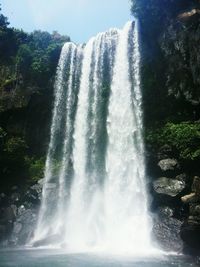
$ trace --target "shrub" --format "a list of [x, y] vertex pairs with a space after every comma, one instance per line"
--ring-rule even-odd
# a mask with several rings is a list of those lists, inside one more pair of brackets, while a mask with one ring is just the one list
[[10, 137], [6, 142], [4, 148], [4, 152], [7, 156], [9, 158], [18, 161], [22, 160], [25, 157], [27, 149], [28, 148], [26, 143], [25, 140], [20, 137]]
[[182, 122], [177, 124], [173, 123], [168, 123], [163, 127], [161, 128], [148, 130], [146, 134], [146, 141], [154, 146], [161, 146], [165, 144], [169, 145], [176, 150], [179, 155], [181, 159], [185, 159], [190, 160], [200, 159], [200, 123]]
[[44, 174], [45, 163], [45, 159], [44, 157], [40, 158], [39, 159], [26, 157], [26, 163], [28, 170], [29, 180], [32, 182], [37, 182], [38, 180], [43, 178]]

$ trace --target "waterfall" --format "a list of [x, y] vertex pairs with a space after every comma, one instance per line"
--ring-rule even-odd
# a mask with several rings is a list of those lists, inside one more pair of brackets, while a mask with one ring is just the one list
[[38, 221], [32, 244], [40, 241], [50, 245], [63, 246], [72, 251], [93, 251], [97, 250], [117, 252], [144, 253], [152, 248], [150, 235], [151, 231], [151, 223], [149, 219], [145, 175], [144, 148], [142, 134], [142, 99], [140, 87], [140, 62], [138, 22], [127, 22], [123, 30], [113, 29], [91, 38], [85, 46], [78, 46], [72, 43], [66, 43], [63, 47], [58, 66], [55, 87], [55, 97], [49, 146], [46, 161], [42, 200]]

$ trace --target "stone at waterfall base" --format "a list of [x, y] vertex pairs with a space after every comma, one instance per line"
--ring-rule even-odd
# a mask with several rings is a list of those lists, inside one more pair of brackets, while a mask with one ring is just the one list
[[164, 250], [166, 251], [170, 251], [181, 252], [183, 248], [183, 242], [180, 236], [180, 230], [182, 225], [182, 221], [172, 217], [173, 216], [173, 212], [170, 208], [166, 207], [161, 209], [160, 210], [157, 216], [154, 217], [153, 224], [153, 236], [155, 237], [156, 243], [158, 242], [160, 247]]
[[191, 188], [192, 192], [190, 194], [186, 195], [181, 198], [182, 202], [188, 205], [189, 205], [189, 215], [182, 226], [180, 235], [184, 242], [189, 246], [199, 251], [200, 249], [200, 177], [196, 176], [193, 179], [192, 187]]

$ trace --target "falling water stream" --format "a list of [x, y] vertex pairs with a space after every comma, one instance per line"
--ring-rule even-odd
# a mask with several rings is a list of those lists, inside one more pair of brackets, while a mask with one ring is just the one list
[[123, 30], [112, 29], [93, 38], [84, 46], [78, 46], [72, 43], [67, 43], [63, 46], [57, 71], [57, 76], [55, 84], [55, 98], [51, 128], [50, 142], [47, 155], [42, 200], [39, 217], [32, 244], [43, 240], [50, 245], [66, 247], [68, 250], [81, 252], [90, 251], [107, 251], [121, 253], [147, 253], [152, 249], [151, 234], [151, 223], [148, 211], [145, 172], [144, 151], [142, 133], [142, 109], [141, 104], [142, 100], [140, 86], [140, 62], [138, 26], [136, 22], [127, 22]]

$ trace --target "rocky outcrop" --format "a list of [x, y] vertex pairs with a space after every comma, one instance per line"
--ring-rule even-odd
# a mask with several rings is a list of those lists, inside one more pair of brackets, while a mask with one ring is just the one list
[[173, 154], [171, 149], [167, 145], [161, 148], [157, 155], [157, 161], [154, 162], [155, 166], [153, 167], [155, 170], [157, 165], [157, 170], [153, 176], [160, 175], [162, 176], [155, 178], [152, 182], [151, 193], [153, 197], [152, 204], [152, 209], [154, 213], [153, 222], [153, 235], [156, 239], [162, 249], [170, 251], [174, 251], [181, 252], [184, 247], [184, 243], [180, 235], [185, 216], [187, 212], [185, 205], [181, 201], [181, 197], [183, 197], [188, 188], [188, 179], [181, 166], [177, 159], [168, 157]]
[[189, 214], [183, 225], [181, 229], [181, 237], [185, 242], [188, 246], [190, 246], [195, 249], [200, 249], [200, 177], [196, 176], [195, 176], [193, 180], [192, 189], [191, 187], [192, 192], [188, 195], [187, 195], [181, 198], [184, 203], [188, 203], [189, 207]]
[[[139, 17], [141, 25], [142, 64], [141, 68], [143, 100], [144, 105], [144, 122], [146, 130], [146, 150], [147, 172], [150, 179], [150, 189], [152, 197], [152, 210], [156, 216], [154, 223], [154, 229], [159, 241], [165, 246], [165, 238], [170, 235], [170, 230], [165, 234], [166, 225], [167, 221], [169, 229], [176, 229], [175, 231], [188, 247], [197, 248], [200, 237], [198, 230], [199, 224], [198, 206], [199, 204], [198, 195], [193, 186], [193, 177], [200, 174], [200, 166], [199, 139], [198, 141], [199, 130], [196, 131], [198, 135], [192, 140], [189, 138], [195, 131], [192, 125], [198, 125], [200, 121], [200, 54], [199, 50], [200, 34], [200, 1], [196, 0], [187, 1], [187, 0], [158, 1], [134, 0], [132, 3], [132, 11]], [[180, 125], [188, 122], [191, 126], [186, 127], [174, 128], [170, 130], [165, 126], [170, 123]], [[159, 212], [162, 208], [173, 210], [173, 215], [164, 215]], [[178, 220], [176, 227], [170, 222], [173, 220]], [[179, 242], [172, 233], [171, 240]], [[166, 241], [170, 244], [169, 236]]]
[[168, 158], [166, 159], [160, 160], [158, 163], [158, 165], [162, 171], [173, 171], [179, 169], [179, 164], [177, 160], [175, 159]]
[[30, 239], [32, 235], [36, 225], [37, 220], [38, 208], [40, 204], [42, 191], [42, 179], [38, 183], [32, 186], [24, 192], [20, 192], [20, 190], [16, 187], [13, 188], [15, 191], [8, 195], [1, 193], [0, 198], [1, 215], [0, 218], [2, 218], [0, 221], [0, 242], [1, 246], [10, 246], [23, 245], [27, 243]]
[[157, 162], [155, 161], [154, 170], [157, 164], [158, 170], [153, 174], [155, 176], [160, 174], [164, 176], [155, 178], [152, 182], [151, 193], [153, 197], [152, 202], [152, 210], [154, 211], [153, 228], [153, 234], [163, 249], [167, 250], [171, 250], [179, 252], [183, 251], [187, 253], [193, 253], [198, 254], [200, 247], [200, 177], [194, 176], [191, 184], [191, 178], [189, 174], [184, 173], [181, 164], [175, 159], [166, 157], [173, 152], [169, 148], [163, 153], [159, 151], [157, 157]]
[[183, 242], [181, 239], [180, 234], [180, 230], [182, 225], [182, 221], [175, 218], [174, 217], [174, 210], [168, 207], [161, 207], [160, 209], [159, 207], [157, 214], [154, 218], [153, 223], [153, 234], [155, 237], [161, 248], [164, 250], [181, 252], [183, 247]]
[[181, 180], [168, 178], [164, 177], [160, 177], [162, 178], [158, 178], [153, 184], [153, 187], [156, 193], [165, 195], [173, 197], [177, 196], [180, 193], [185, 189], [185, 181]]

